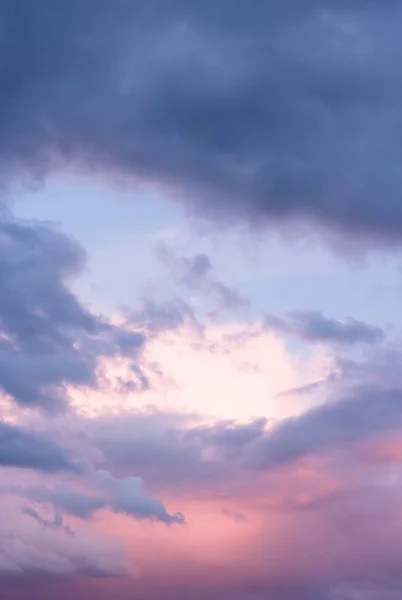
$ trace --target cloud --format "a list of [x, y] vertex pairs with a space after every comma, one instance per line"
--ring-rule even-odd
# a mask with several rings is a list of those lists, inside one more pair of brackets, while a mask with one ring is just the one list
[[[146, 342], [141, 352], [138, 363], [147, 384], [143, 385], [133, 369], [132, 360], [118, 357], [106, 357], [100, 364], [100, 370], [107, 374], [109, 386], [88, 390], [69, 389], [72, 405], [83, 412], [94, 414], [131, 408], [135, 409], [154, 405], [162, 410], [201, 414], [206, 417], [244, 421], [261, 414], [271, 417], [280, 417], [297, 412], [320, 400], [320, 390], [304, 396], [295, 397], [286, 403], [277, 395], [292, 387], [296, 388], [328, 377], [338, 366], [333, 347], [290, 348], [279, 334], [263, 326], [260, 320], [248, 323], [238, 319], [224, 324], [214, 317], [199, 317], [188, 306], [174, 300], [170, 303], [150, 301], [128, 310], [123, 319], [131, 327], [143, 332]], [[124, 383], [134, 381], [136, 385]]]
[[81, 468], [79, 463], [72, 460], [64, 449], [52, 440], [48, 439], [42, 434], [35, 433], [21, 427], [0, 421], [0, 466], [17, 467], [30, 469], [34, 469], [50, 473], [62, 471], [80, 471]]
[[303, 340], [312, 342], [333, 343], [340, 345], [371, 344], [379, 343], [385, 339], [385, 332], [380, 328], [352, 318], [349, 318], [342, 321], [327, 317], [318, 311], [309, 311], [296, 311], [288, 314], [287, 319], [282, 319], [272, 315], [266, 315], [264, 319], [264, 324], [269, 328], [289, 335], [293, 335]]
[[145, 491], [143, 481], [137, 477], [129, 477], [122, 480], [115, 478], [107, 470], [102, 470], [97, 473], [97, 481], [100, 488], [107, 492], [110, 498], [108, 504], [112, 510], [141, 519], [151, 519], [169, 524], [185, 524], [184, 514], [178, 513], [171, 515], [167, 512], [162, 502], [152, 497]]
[[248, 304], [247, 300], [243, 298], [233, 289], [219, 281], [211, 277], [210, 273], [213, 268], [212, 262], [207, 255], [202, 253], [194, 255], [193, 257], [181, 257], [176, 254], [173, 249], [169, 247], [164, 243], [157, 246], [156, 251], [158, 257], [163, 264], [168, 267], [178, 282], [193, 291], [198, 291], [210, 296], [223, 308], [234, 310], [247, 306]]
[[[46, 421], [46, 428], [60, 431], [72, 447], [77, 440], [94, 448], [94, 467], [108, 472], [92, 471], [72, 482], [55, 475], [48, 479], [19, 470], [12, 482], [21, 486], [21, 493], [12, 495], [13, 506], [20, 502], [24, 520], [24, 545], [19, 564], [26, 564], [26, 547], [39, 555], [38, 563], [17, 572], [28, 584], [31, 573], [93, 575], [115, 572], [125, 564], [107, 540], [98, 540], [82, 547], [89, 555], [86, 568], [78, 551], [82, 538], [98, 528], [112, 532], [124, 540], [143, 577], [134, 583], [121, 578], [97, 593], [91, 586], [93, 596], [104, 597], [113, 591], [116, 597], [160, 598], [167, 597], [263, 599], [313, 598], [331, 600], [342, 592], [345, 598], [364, 592], [375, 600], [386, 599], [392, 584], [396, 590], [400, 568], [400, 465], [367, 461], [365, 442], [387, 440], [389, 432], [401, 431], [401, 398], [396, 379], [389, 382], [380, 353], [351, 371], [347, 369], [331, 384], [333, 397], [320, 407], [306, 409], [300, 415], [275, 421], [258, 418], [249, 423], [205, 420], [192, 414], [162, 413], [157, 408], [91, 418], [69, 413]], [[146, 493], [138, 476], [143, 477], [156, 497], [166, 497], [186, 514], [187, 527], [143, 527], [143, 518], [166, 518], [163, 505]], [[72, 583], [59, 585], [60, 593], [80, 598]], [[92, 568], [100, 552], [107, 566], [101, 571]], [[43, 590], [44, 582], [36, 578], [28, 592]], [[233, 516], [246, 513], [248, 519], [240, 526]], [[4, 520], [19, 536], [19, 530], [5, 513]], [[93, 498], [99, 498], [103, 508], [92, 509]], [[75, 536], [70, 535], [60, 526], [61, 522], [74, 530]], [[14, 541], [5, 535], [6, 542], [15, 554]], [[46, 562], [46, 548], [56, 557]], [[79, 455], [88, 456], [84, 447]], [[5, 485], [11, 480], [4, 474]], [[380, 387], [381, 376], [387, 380]], [[71, 557], [61, 564], [61, 557]]]
[[163, 7], [139, 0], [128, 3], [43, 1], [35, 10], [29, 1], [4, 0], [1, 5], [3, 69], [1, 79], [1, 169], [3, 181], [20, 180], [32, 174], [39, 176], [68, 162], [88, 170], [126, 173], [135, 180], [158, 181], [209, 213], [230, 220], [239, 216], [258, 224], [297, 220], [318, 222], [355, 240], [363, 237], [373, 242], [387, 243], [401, 240], [400, 169], [401, 152], [394, 138], [401, 125], [400, 107], [402, 88], [399, 66], [402, 52], [399, 36], [400, 6], [396, 1], [308, 2], [236, 2], [236, 8], [226, 0], [204, 4], [176, 0]]
[[173, 515], [169, 514], [162, 502], [150, 495], [145, 489], [143, 480], [137, 477], [129, 477], [118, 479], [105, 470], [100, 470], [91, 478], [81, 481], [81, 487], [86, 485], [92, 487], [92, 492], [83, 491], [67, 484], [61, 484], [51, 487], [41, 484], [28, 487], [22, 485], [5, 487], [5, 491], [20, 496], [40, 505], [51, 505], [55, 511], [56, 515], [66, 514], [80, 519], [87, 520], [91, 519], [97, 511], [105, 509], [141, 520], [153, 520], [168, 524], [185, 524], [184, 516], [179, 513]]
[[35, 508], [28, 506], [23, 509], [23, 513], [27, 515], [32, 517], [35, 521], [41, 525], [46, 528], [56, 529], [64, 531], [68, 535], [74, 536], [75, 532], [68, 525], [64, 525], [63, 520], [63, 516], [60, 514], [55, 514], [54, 518], [50, 520], [43, 517], [39, 514]]
[[98, 495], [92, 494], [78, 490], [66, 484], [60, 484], [54, 487], [49, 487], [42, 484], [40, 484], [28, 488], [23, 486], [11, 486], [5, 490], [28, 499], [36, 504], [45, 505], [49, 504], [54, 508], [56, 512], [73, 516], [82, 519], [90, 519], [96, 511], [106, 507], [106, 500]]
[[[213, 460], [209, 460], [204, 454], [208, 447], [208, 439], [203, 446], [202, 434], [198, 435], [193, 430], [191, 419], [179, 413], [168, 413], [149, 411], [131, 412], [127, 414], [111, 416], [103, 415], [89, 421], [85, 424], [96, 447], [100, 449], [104, 457], [104, 465], [113, 472], [126, 476], [135, 472], [154, 485], [160, 485], [172, 490], [182, 487], [183, 483], [190, 482], [197, 486], [197, 481], [205, 484], [208, 480], [223, 476], [222, 468]], [[95, 464], [99, 467], [103, 463], [99, 461]]]
[[44, 535], [43, 524], [39, 523], [28, 514], [17, 510], [14, 504], [2, 498], [2, 520], [0, 526], [0, 583], [1, 587], [8, 579], [52, 576], [71, 577], [77, 576], [90, 577], [109, 577], [124, 576], [130, 573], [128, 558], [122, 545], [118, 540], [104, 536], [84, 533], [68, 535], [58, 527], [47, 527]]
[[400, 389], [384, 391], [380, 389], [367, 388], [361, 387], [354, 395], [321, 405], [306, 412], [298, 417], [285, 419], [269, 430], [263, 438], [253, 445], [249, 459], [260, 466], [271, 467], [279, 466], [291, 462], [309, 454], [316, 454], [332, 448], [343, 447], [348, 444], [359, 442], [378, 434], [400, 428], [402, 424], [402, 393]]
[[134, 359], [144, 346], [143, 334], [112, 325], [103, 317], [92, 312], [82, 304], [69, 288], [70, 279], [80, 274], [85, 264], [85, 253], [73, 240], [51, 225], [17, 219], [5, 210], [0, 215], [0, 387], [7, 396], [23, 407], [38, 407], [57, 411], [66, 406], [68, 399], [66, 386], [97, 387], [97, 360], [103, 356], [131, 355]]
[[290, 387], [297, 387], [327, 376], [334, 368], [336, 362], [331, 352], [324, 348], [313, 348], [308, 351], [290, 351], [283, 339], [277, 334], [261, 327], [259, 322], [246, 324], [238, 320], [224, 325], [206, 320], [202, 324], [201, 331], [186, 324], [179, 329], [162, 335], [147, 343], [143, 356], [144, 362], [159, 365], [167, 383], [154, 381], [154, 394], [144, 395], [143, 404], [158, 404], [168, 410], [197, 413], [220, 419], [232, 419], [244, 421], [259, 415], [270, 417], [281, 417], [288, 412], [292, 414], [303, 408], [306, 403], [314, 402], [314, 395], [286, 404], [276, 398], [278, 393]]
[[129, 323], [137, 327], [142, 328], [151, 336], [156, 336], [161, 333], [177, 329], [184, 325], [189, 325], [201, 330], [201, 328], [191, 307], [183, 299], [176, 297], [164, 302], [158, 302], [150, 298], [143, 297], [139, 301], [137, 306], [133, 308], [124, 310]]
[[[144, 589], [160, 597], [152, 582], [157, 578], [164, 590], [168, 587], [176, 595], [188, 585], [188, 598], [196, 589], [206, 597], [224, 597], [228, 589], [244, 598], [292, 598], [297, 591], [302, 596], [330, 599], [334, 592], [366, 589], [360, 579], [377, 572], [385, 584], [367, 583], [367, 589], [379, 592], [388, 589], [391, 574], [398, 571], [400, 477], [391, 478], [389, 465], [363, 463], [353, 446], [400, 429], [400, 395], [378, 390], [370, 395], [361, 390], [353, 396], [334, 398], [331, 403], [304, 412], [300, 416], [275, 423], [259, 419], [247, 424], [231, 422], [197, 423], [195, 416], [151, 411], [94, 418], [73, 417], [87, 442], [103, 451], [98, 460], [109, 473], [95, 473], [75, 489], [51, 484], [42, 487], [43, 496], [27, 482], [20, 497], [33, 503], [39, 517], [51, 521], [42, 510], [48, 504], [58, 511], [87, 519], [94, 513], [112, 531], [125, 539], [145, 570], [142, 583], [129, 593], [143, 597]], [[155, 528], [156, 534], [136, 524], [148, 510], [164, 520], [160, 503], [145, 502], [141, 482], [133, 474], [143, 474], [153, 490], [164, 491], [172, 502], [182, 505], [188, 519], [188, 528]], [[100, 514], [90, 508], [81, 512], [81, 506], [88, 506], [86, 496], [101, 498], [107, 510]], [[47, 532], [71, 537], [54, 527], [42, 524], [31, 515], [30, 519]], [[228, 513], [248, 515], [241, 528]], [[59, 429], [63, 419], [73, 421], [72, 415], [56, 417], [54, 426]], [[126, 585], [119, 581], [115, 588], [118, 595]], [[223, 515], [222, 505], [230, 506]], [[109, 522], [111, 510], [116, 515]]]
[[337, 380], [333, 385], [330, 398], [319, 405], [305, 410], [298, 415], [275, 420], [261, 417], [244, 424], [232, 420], [199, 423], [194, 415], [185, 419], [178, 413], [164, 413], [151, 411], [131, 412], [122, 416], [99, 417], [87, 423], [93, 442], [103, 453], [107, 467], [125, 476], [136, 473], [145, 478], [159, 489], [179, 490], [190, 489], [194, 491], [209, 485], [228, 485], [252, 471], [268, 472], [283, 469], [309, 457], [316, 458], [334, 456], [341, 451], [399, 431], [402, 426], [402, 388], [367, 387], [362, 383], [349, 389]]
[[245, 517], [242, 513], [225, 508], [222, 508], [222, 513], [227, 516], [227, 517], [232, 519], [237, 523], [243, 523], [247, 522]]

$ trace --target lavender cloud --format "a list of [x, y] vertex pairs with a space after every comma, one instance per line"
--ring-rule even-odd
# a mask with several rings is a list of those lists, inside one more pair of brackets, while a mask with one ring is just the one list
[[0, 526], [0, 584], [3, 590], [7, 580], [28, 581], [30, 577], [36, 579], [52, 577], [72, 578], [76, 576], [87, 577], [120, 577], [129, 575], [130, 571], [128, 557], [122, 544], [117, 539], [86, 532], [73, 535], [66, 535], [66, 531], [59, 527], [46, 527], [32, 516], [32, 511], [27, 511], [11, 497], [7, 498], [2, 497], [2, 520]]
[[306, 410], [299, 415], [275, 421], [260, 417], [244, 425], [231, 421], [219, 421], [213, 424], [199, 424], [191, 419], [183, 420], [179, 414], [133, 413], [117, 417], [101, 417], [88, 423], [94, 443], [102, 452], [109, 467], [119, 473], [127, 475], [135, 472], [157, 486], [172, 488], [191, 487], [198, 488], [209, 482], [230, 481], [251, 469], [262, 471], [278, 470], [309, 456], [326, 456], [353, 445], [358, 445], [385, 435], [400, 432], [402, 427], [402, 392], [400, 387], [359, 383], [349, 385], [347, 378], [343, 384], [338, 379], [333, 382], [333, 391], [328, 400], [317, 406]]
[[205, 254], [200, 253], [192, 257], [182, 257], [177, 255], [173, 249], [164, 244], [159, 244], [156, 249], [157, 256], [164, 265], [168, 267], [177, 281], [192, 291], [197, 291], [212, 297], [218, 303], [220, 307], [225, 309], [234, 310], [247, 306], [248, 304], [247, 300], [239, 295], [236, 290], [228, 286], [211, 276], [211, 272], [213, 268], [210, 258]]
[[351, 318], [340, 320], [329, 318], [324, 315], [319, 311], [306, 311], [296, 311], [289, 313], [285, 319], [272, 315], [266, 315], [264, 319], [264, 323], [266, 327], [285, 334], [292, 335], [309, 342], [331, 343], [343, 346], [352, 346], [358, 344], [375, 344], [381, 342], [385, 339], [385, 332], [379, 327]]
[[3, 211], [0, 220], [0, 387], [6, 395], [22, 406], [59, 410], [66, 406], [68, 399], [66, 385], [97, 387], [96, 365], [101, 356], [130, 355], [135, 359], [144, 344], [143, 334], [112, 325], [105, 318], [92, 312], [82, 304], [69, 288], [69, 279], [81, 273], [85, 263], [85, 252], [70, 238], [50, 225], [16, 219], [7, 211]]
[[78, 462], [69, 457], [68, 452], [51, 439], [47, 439], [43, 434], [39, 434], [22, 427], [8, 423], [0, 422], [0, 466], [7, 467], [16, 467], [29, 469], [33, 469], [45, 472], [55, 472], [66, 471], [79, 472], [84, 467]]
[[92, 476], [80, 481], [81, 486], [89, 486], [91, 490], [85, 491], [65, 483], [61, 483], [51, 486], [40, 484], [32, 486], [17, 485], [11, 486], [5, 486], [4, 491], [27, 499], [36, 504], [53, 507], [56, 515], [68, 515], [85, 520], [92, 519], [98, 510], [107, 510], [129, 516], [139, 520], [150, 520], [157, 521], [167, 524], [183, 524], [185, 520], [183, 515], [179, 513], [173, 515], [169, 514], [162, 502], [151, 495], [145, 489], [143, 480], [137, 477], [128, 477], [121, 479], [114, 477], [109, 471], [100, 470]]

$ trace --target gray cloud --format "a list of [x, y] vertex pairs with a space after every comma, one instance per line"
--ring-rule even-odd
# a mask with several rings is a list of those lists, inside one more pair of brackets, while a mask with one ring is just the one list
[[213, 462], [226, 465], [225, 472], [230, 473], [231, 464], [240, 469], [252, 467], [264, 469], [269, 469], [283, 466], [308, 455], [325, 453], [334, 449], [341, 448], [348, 444], [358, 443], [379, 435], [392, 431], [398, 431], [402, 426], [402, 388], [383, 388], [361, 384], [347, 392], [341, 388], [335, 391], [334, 398], [295, 417], [287, 418], [274, 423], [261, 418], [244, 425], [231, 422], [219, 422], [214, 425], [194, 427], [187, 432], [186, 439], [195, 441], [195, 446], [208, 450]]
[[172, 487], [177, 490], [183, 482], [194, 481], [207, 481], [222, 475], [221, 469], [213, 461], [203, 460], [202, 453], [205, 448], [200, 435], [196, 435], [190, 421], [182, 415], [149, 412], [151, 413], [129, 413], [116, 416], [103, 416], [85, 423], [84, 428], [88, 430], [95, 446], [100, 449], [107, 462], [97, 461], [96, 466], [103, 469], [105, 465], [114, 473], [125, 477], [133, 473], [145, 478], [147, 482]]
[[400, 429], [402, 425], [402, 390], [386, 390], [361, 387], [351, 396], [327, 403], [306, 412], [300, 416], [283, 420], [271, 429], [267, 431], [263, 438], [259, 439], [246, 449], [246, 463], [260, 467], [267, 468], [284, 465], [307, 455], [323, 452], [352, 443], [360, 442], [378, 434]]
[[153, 520], [168, 524], [184, 524], [185, 520], [183, 515], [179, 513], [173, 515], [169, 514], [162, 502], [151, 495], [145, 489], [143, 480], [137, 477], [116, 478], [109, 471], [100, 470], [91, 478], [87, 478], [87, 484], [92, 485], [92, 492], [78, 490], [70, 485], [62, 484], [51, 487], [41, 484], [29, 487], [21, 486], [6, 486], [4, 491], [20, 496], [40, 505], [50, 505], [54, 510], [57, 518], [64, 514], [87, 520], [92, 518], [96, 512], [102, 509], [107, 509], [117, 513], [124, 514], [140, 520]]
[[334, 343], [340, 345], [353, 345], [361, 343], [370, 344], [379, 343], [385, 339], [385, 332], [380, 328], [358, 320], [351, 318], [340, 320], [329, 318], [318, 311], [296, 311], [288, 314], [287, 318], [283, 319], [272, 315], [266, 315], [264, 319], [264, 323], [268, 328], [276, 330], [282, 333], [293, 335], [307, 341], [315, 342]]
[[222, 508], [221, 512], [223, 514], [237, 523], [245, 523], [246, 521], [244, 514], [237, 511], [234, 511], [230, 509], [224, 508]]
[[142, 479], [135, 477], [130, 477], [123, 479], [119, 479], [112, 476], [107, 470], [102, 470], [97, 473], [96, 479], [98, 486], [110, 496], [107, 504], [113, 511], [132, 516], [138, 519], [149, 519], [163, 522], [167, 524], [184, 524], [185, 520], [181, 513], [170, 515], [160, 500], [154, 498], [146, 492]]
[[5, 490], [26, 498], [38, 504], [49, 504], [57, 511], [82, 519], [90, 519], [96, 511], [106, 507], [106, 501], [101, 496], [80, 491], [66, 484], [50, 487], [43, 485], [39, 485], [28, 488], [20, 486], [11, 486]]
[[200, 326], [191, 308], [183, 299], [177, 297], [165, 302], [158, 302], [150, 298], [143, 298], [139, 301], [138, 306], [132, 309], [126, 310], [127, 319], [133, 326], [143, 328], [149, 335], [156, 335], [165, 331], [174, 330], [185, 324], [190, 324], [199, 330]]
[[30, 506], [26, 506], [23, 510], [23, 513], [27, 515], [32, 517], [38, 524], [46, 528], [55, 529], [61, 530], [68, 535], [75, 535], [73, 530], [69, 526], [64, 524], [62, 515], [56, 513], [53, 519], [47, 519], [40, 515], [34, 507]]
[[399, 109], [402, 97], [400, 23], [402, 7], [394, 0], [362, 0], [248, 1], [208, 0], [204, 2], [137, 0], [130, 2], [44, 0], [35, 6], [28, 0], [3, 0], [0, 10], [2, 29], [0, 50], [3, 60], [0, 83], [1, 171], [4, 182], [32, 174], [39, 176], [67, 161], [95, 170], [119, 170], [140, 179], [158, 180], [210, 213], [230, 219], [239, 215], [256, 223], [309, 219], [357, 238], [366, 237], [383, 242], [400, 240], [402, 232], [400, 149], [397, 140], [402, 121]]
[[144, 338], [142, 334], [111, 325], [106, 319], [89, 311], [68, 288], [70, 278], [77, 275], [82, 271], [85, 261], [85, 253], [77, 244], [51, 225], [15, 219], [5, 210], [0, 216], [0, 386], [5, 394], [23, 406], [37, 406], [53, 410], [63, 408], [67, 402], [66, 385], [96, 386], [96, 367], [99, 356], [126, 355], [136, 356], [144, 344]]
[[63, 448], [53, 441], [47, 438], [42, 434], [36, 434], [25, 429], [8, 423], [0, 422], [0, 466], [15, 467], [34, 469], [46, 472], [71, 471], [81, 471], [80, 464], [70, 459], [67, 453]]
[[94, 444], [102, 451], [108, 468], [121, 475], [137, 474], [158, 487], [178, 490], [182, 487], [195, 490], [206, 485], [219, 485], [246, 476], [250, 469], [265, 470], [281, 468], [309, 455], [324, 456], [353, 444], [358, 444], [392, 432], [400, 431], [402, 427], [402, 392], [400, 387], [395, 388], [373, 384], [344, 386], [338, 380], [333, 383], [332, 399], [297, 416], [274, 422], [261, 417], [246, 424], [224, 421], [209, 425], [199, 425], [178, 415], [131, 413], [117, 417], [102, 417], [87, 424]]
[[213, 266], [209, 257], [204, 253], [197, 254], [192, 257], [182, 257], [177, 255], [173, 249], [164, 244], [159, 244], [156, 249], [157, 256], [164, 265], [168, 267], [178, 282], [190, 289], [199, 291], [213, 298], [218, 303], [221, 308], [232, 309], [236, 309], [247, 306], [248, 302], [243, 298], [232, 288], [211, 276]]

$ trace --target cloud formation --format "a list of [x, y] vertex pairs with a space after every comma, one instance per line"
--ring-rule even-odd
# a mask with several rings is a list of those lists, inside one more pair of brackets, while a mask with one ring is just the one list
[[313, 221], [346, 234], [386, 243], [402, 239], [402, 213], [400, 209], [400, 152], [394, 136], [401, 124], [399, 109], [402, 93], [399, 65], [402, 51], [397, 24], [401, 16], [401, 7], [396, 1], [304, 2], [237, 2], [235, 7], [226, 0], [202, 3], [175, 0], [161, 7], [160, 2], [56, 1], [45, 0], [34, 8], [28, 0], [3, 0], [0, 11], [3, 30], [0, 49], [5, 62], [1, 77], [1, 169], [3, 182], [44, 173], [68, 163], [95, 171], [111, 169], [141, 180], [155, 180], [195, 201], [199, 208], [230, 220], [237, 215], [255, 222]]
[[210, 259], [206, 254], [201, 253], [197, 254], [192, 257], [181, 257], [176, 254], [173, 249], [164, 244], [159, 244], [156, 249], [157, 255], [161, 262], [170, 269], [173, 275], [179, 283], [193, 291], [198, 291], [212, 297], [218, 304], [222, 308], [229, 310], [235, 310], [247, 306], [248, 303], [246, 299], [241, 297], [235, 290], [216, 279], [211, 276], [211, 272], [214, 268]]
[[142, 413], [97, 420], [88, 424], [95, 443], [102, 451], [110, 468], [125, 474], [138, 473], [158, 487], [173, 489], [193, 487], [197, 489], [211, 482], [230, 481], [251, 469], [263, 471], [278, 470], [309, 457], [324, 457], [340, 451], [399, 431], [402, 425], [401, 398], [401, 389], [387, 390], [361, 387], [349, 395], [340, 397], [304, 412], [299, 416], [282, 419], [275, 423], [263, 418], [256, 419], [244, 425], [231, 421], [221, 421], [205, 425], [183, 420], [175, 414]]
[[48, 527], [43, 531], [44, 525], [25, 511], [20, 511], [20, 506], [16, 506], [15, 502], [2, 498], [2, 518], [0, 526], [0, 585], [2, 589], [8, 579], [26, 580], [53, 577], [106, 577], [127, 576], [130, 572], [128, 557], [123, 546], [118, 540], [95, 534], [83, 533], [72, 535], [66, 535], [66, 531], [59, 527]]
[[285, 319], [272, 315], [265, 315], [264, 322], [267, 327], [282, 333], [296, 336], [303, 340], [310, 342], [332, 343], [340, 345], [373, 344], [383, 341], [385, 338], [385, 332], [379, 327], [351, 318], [340, 320], [329, 318], [324, 315], [319, 311], [306, 311], [291, 312]]
[[67, 236], [51, 225], [14, 218], [8, 211], [4, 210], [0, 218], [0, 387], [5, 394], [23, 407], [39, 407], [51, 410], [59, 410], [66, 406], [68, 399], [66, 385], [97, 387], [97, 361], [101, 356], [131, 355], [134, 359], [145, 343], [142, 334], [112, 325], [103, 317], [92, 312], [82, 304], [69, 288], [71, 278], [80, 274], [85, 264], [85, 255], [83, 249]]
[[18, 426], [0, 421], [0, 465], [4, 467], [17, 467], [31, 469], [47, 472], [72, 471], [79, 472], [82, 468], [79, 462], [72, 460], [68, 455], [67, 451], [53, 441], [46, 438], [43, 434], [35, 433]]
[[[220, 226], [244, 221], [258, 228], [325, 234], [329, 242], [389, 246], [402, 243], [400, 112], [402, 97], [400, 25], [402, 8], [396, 0], [220, 0], [160, 2], [156, 0], [0, 0], [0, 189], [0, 403], [5, 412], [0, 424], [0, 595], [12, 600], [91, 598], [170, 600], [393, 600], [400, 598], [402, 563], [400, 500], [402, 489], [402, 354], [400, 342], [386, 338], [384, 329], [370, 324], [370, 315], [339, 319], [309, 309], [277, 315], [265, 314], [234, 323], [248, 302], [214, 276], [213, 259], [200, 251], [184, 256], [165, 245], [156, 252], [186, 296], [163, 301], [147, 297], [113, 315], [100, 315], [73, 292], [73, 281], [85, 272], [85, 250], [55, 225], [13, 217], [7, 190], [68, 170], [133, 186], [149, 185]], [[138, 566], [138, 580], [127, 579], [132, 564]], [[219, 313], [205, 315], [211, 299]], [[199, 294], [205, 303], [199, 310], [193, 298]]]
[[107, 470], [99, 470], [94, 476], [80, 482], [81, 486], [86, 484], [91, 486], [93, 491], [87, 492], [66, 484], [61, 484], [51, 487], [39, 484], [31, 487], [17, 486], [6, 487], [5, 491], [20, 496], [40, 505], [50, 505], [54, 510], [56, 515], [67, 515], [86, 520], [93, 518], [96, 512], [100, 510], [109, 510], [142, 520], [150, 520], [157, 521], [167, 524], [184, 524], [185, 520], [183, 514], [170, 515], [161, 501], [151, 496], [145, 489], [143, 480], [137, 477], [129, 477], [122, 479], [115, 478]]

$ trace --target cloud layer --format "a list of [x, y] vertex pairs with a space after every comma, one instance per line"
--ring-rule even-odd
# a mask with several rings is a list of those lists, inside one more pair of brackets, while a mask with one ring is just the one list
[[212, 259], [203, 250], [188, 256], [163, 243], [156, 246], [157, 256], [172, 276], [174, 293], [160, 299], [149, 284], [138, 303], [104, 315], [85, 303], [75, 290], [87, 267], [85, 249], [55, 224], [16, 218], [8, 193], [67, 171], [126, 184], [131, 190], [150, 185], [198, 215], [206, 216], [219, 237], [227, 224], [248, 223], [259, 230], [324, 236], [330, 244], [394, 247], [402, 241], [401, 165], [401, 4], [393, 0], [206, 0], [202, 2], [175, 0], [0, 0], [0, 458], [0, 595], [10, 600], [93, 598], [179, 600], [397, 600], [402, 588], [402, 523], [399, 504], [402, 491], [402, 347], [398, 329], [377, 327], [369, 317], [323, 313], [317, 293], [317, 306], [272, 315], [268, 305], [256, 311], [249, 299], [215, 277]]
[[65, 391], [65, 385], [96, 387], [97, 382], [96, 363], [100, 357], [130, 353], [141, 350], [144, 340], [141, 334], [113, 326], [105, 319], [86, 308], [67, 286], [70, 278], [80, 274], [85, 264], [85, 255], [83, 249], [67, 236], [50, 225], [15, 218], [5, 210], [0, 219], [0, 386], [6, 394], [22, 406], [40, 407], [51, 410], [62, 409], [68, 400]]
[[401, 158], [395, 135], [401, 125], [399, 110], [401, 98], [399, 23], [401, 6], [393, 0], [367, 2], [303, 1], [247, 2], [209, 1], [202, 4], [175, 0], [163, 6], [158, 2], [62, 1], [44, 1], [34, 8], [28, 0], [4, 0], [0, 8], [3, 27], [0, 50], [4, 60], [1, 83], [2, 142], [0, 148], [3, 181], [11, 181], [31, 174], [39, 176], [68, 162], [85, 169], [126, 173], [135, 180], [157, 181], [196, 200], [198, 207], [227, 220], [239, 215], [255, 222], [314, 221], [343, 232], [385, 243], [400, 240], [402, 228], [399, 164]]

